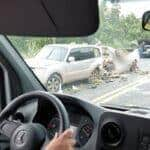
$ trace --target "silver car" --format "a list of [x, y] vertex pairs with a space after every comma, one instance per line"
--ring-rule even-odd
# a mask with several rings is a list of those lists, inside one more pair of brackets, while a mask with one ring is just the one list
[[82, 44], [81, 45], [73, 44], [57, 44], [53, 45], [49, 45], [45, 46], [35, 58], [30, 59], [26, 60], [29, 65], [42, 82], [47, 87], [49, 91], [56, 92], [58, 92], [63, 84], [79, 80], [86, 79], [93, 75], [94, 75], [99, 72], [102, 67], [102, 62], [103, 62], [102, 58], [102, 54], [101, 50], [98, 46]]

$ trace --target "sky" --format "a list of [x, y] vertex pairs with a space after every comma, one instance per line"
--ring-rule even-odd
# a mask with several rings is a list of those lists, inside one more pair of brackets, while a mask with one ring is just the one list
[[[133, 13], [139, 18], [140, 18], [142, 17], [144, 12], [150, 10], [150, 0], [129, 0], [125, 1], [127, 0], [121, 0], [124, 1], [120, 3], [121, 9], [121, 14], [123, 15], [127, 15]], [[108, 4], [107, 2], [109, 8], [110, 6], [111, 8], [112, 4], [108, 2]], [[99, 0], [101, 1], [103, 0]]]
[[133, 13], [139, 18], [141, 18], [143, 16], [144, 12], [150, 10], [150, 0], [144, 0], [146, 1], [142, 0], [144, 1], [131, 2], [127, 2], [121, 3], [121, 13], [125, 15], [129, 15], [127, 14]]

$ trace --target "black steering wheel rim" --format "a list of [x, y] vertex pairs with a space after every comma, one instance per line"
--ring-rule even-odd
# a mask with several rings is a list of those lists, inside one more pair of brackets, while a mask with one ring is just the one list
[[49, 92], [38, 91], [35, 91], [31, 92], [24, 94], [20, 96], [19, 96], [13, 100], [12, 101], [10, 104], [8, 104], [0, 114], [0, 124], [5, 120], [6, 120], [12, 115], [16, 112], [19, 107], [24, 106], [22, 105], [28, 102], [38, 101], [42, 101], [44, 100], [52, 104], [56, 109], [56, 110], [58, 113], [60, 121], [60, 125], [59, 132], [62, 132], [70, 127], [70, 124], [68, 114], [64, 106], [60, 100], [55, 96], [48, 93]]

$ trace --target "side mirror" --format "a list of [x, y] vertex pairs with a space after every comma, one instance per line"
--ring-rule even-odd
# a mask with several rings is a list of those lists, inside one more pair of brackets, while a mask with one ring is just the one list
[[142, 26], [144, 30], [150, 31], [150, 11], [148, 11], [144, 13], [142, 20]]
[[74, 62], [75, 60], [75, 58], [73, 57], [69, 57], [68, 60], [68, 62]]

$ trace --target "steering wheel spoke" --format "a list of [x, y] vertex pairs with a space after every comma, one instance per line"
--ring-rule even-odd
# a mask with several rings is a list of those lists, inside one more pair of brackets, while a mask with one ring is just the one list
[[0, 133], [8, 137], [9, 138], [11, 138], [13, 133], [14, 133], [14, 131], [22, 124], [20, 122], [5, 120], [1, 122], [0, 125]]

